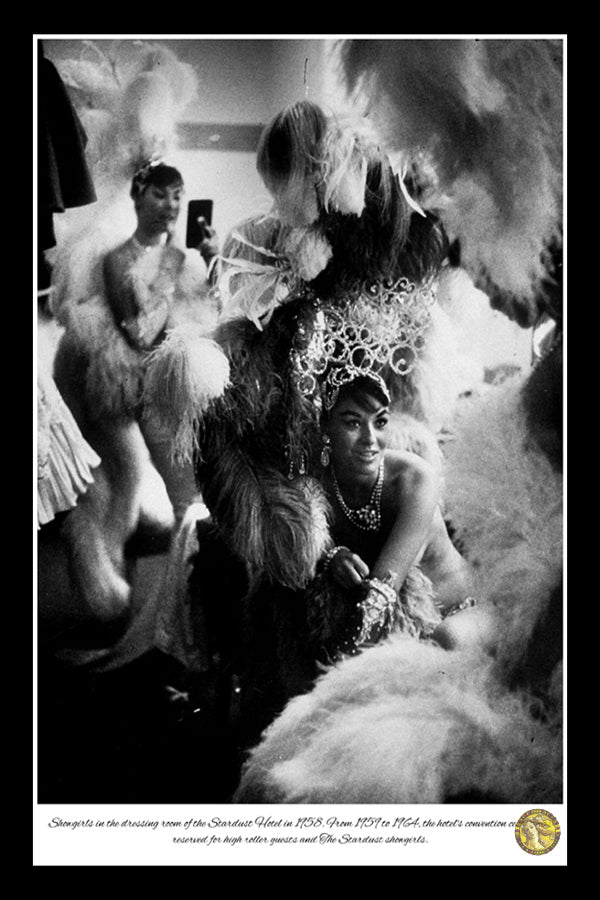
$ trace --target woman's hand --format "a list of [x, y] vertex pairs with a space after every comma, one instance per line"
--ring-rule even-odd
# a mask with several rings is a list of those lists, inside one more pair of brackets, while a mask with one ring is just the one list
[[208, 225], [204, 217], [199, 217], [197, 221], [204, 234], [202, 241], [198, 244], [197, 248], [204, 260], [207, 266], [213, 258], [219, 253], [219, 249], [217, 235], [215, 229]]
[[356, 554], [345, 548], [339, 548], [329, 563], [329, 571], [332, 577], [340, 586], [348, 588], [355, 587], [363, 583], [364, 579], [369, 577], [370, 571], [365, 562]]
[[121, 321], [120, 326], [127, 334], [131, 343], [142, 350], [149, 350], [154, 346], [157, 340], [167, 326], [168, 320], [168, 308], [167, 304], [162, 304], [150, 312], [141, 312], [136, 316]]

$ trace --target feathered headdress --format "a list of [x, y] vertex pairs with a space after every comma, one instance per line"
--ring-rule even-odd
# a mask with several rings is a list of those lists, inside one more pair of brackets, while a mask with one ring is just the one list
[[406, 376], [412, 371], [424, 344], [427, 331], [431, 324], [431, 308], [435, 301], [435, 290], [431, 284], [420, 287], [403, 278], [385, 283], [358, 283], [354, 292], [344, 293], [342, 301], [324, 302], [315, 297], [312, 301], [317, 310], [316, 315], [304, 319], [295, 336], [291, 359], [296, 385], [301, 394], [320, 399], [328, 410], [334, 407], [340, 387], [364, 375], [381, 382], [386, 394], [385, 377]]
[[153, 42], [120, 40], [96, 42], [87, 40], [82, 42], [82, 52], [78, 59], [59, 60], [56, 64], [88, 136], [88, 155], [94, 170], [95, 183], [105, 187], [113, 185], [115, 181], [130, 180], [136, 171], [147, 162], [164, 156], [174, 149], [177, 123], [183, 111], [197, 94], [197, 76], [192, 66], [179, 60], [171, 50]]
[[561, 244], [563, 111], [562, 106], [562, 42], [558, 40], [356, 40], [341, 42], [341, 66], [349, 89], [369, 97], [372, 114], [378, 115], [387, 143], [421, 165], [426, 176], [425, 193], [419, 200], [427, 209], [437, 209], [449, 234], [460, 239], [463, 264], [481, 288], [491, 294], [500, 293], [499, 305], [510, 314], [520, 303], [530, 324], [536, 320], [554, 268], [551, 256]]
[[98, 199], [97, 204], [71, 211], [69, 217], [56, 223], [59, 234], [58, 251], [53, 261], [54, 309], [58, 316], [69, 306], [87, 301], [103, 291], [102, 257], [130, 235], [135, 225], [129, 190], [132, 179], [176, 148], [178, 122], [184, 109], [197, 94], [197, 75], [190, 65], [182, 62], [166, 47], [151, 42], [126, 40], [100, 41], [81, 40], [81, 56], [55, 61], [58, 69], [87, 135], [86, 156], [90, 166]]

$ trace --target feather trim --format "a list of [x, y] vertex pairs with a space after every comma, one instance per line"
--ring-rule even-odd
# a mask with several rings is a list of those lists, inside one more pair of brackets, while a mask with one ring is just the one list
[[524, 653], [535, 627], [546, 616], [552, 593], [562, 578], [563, 554], [562, 475], [553, 466], [549, 459], [532, 444], [522, 403], [523, 377], [518, 377], [490, 390], [483, 397], [469, 403], [456, 423], [454, 442], [449, 445], [446, 474], [447, 513], [466, 555], [475, 564], [478, 574], [478, 596], [489, 601], [497, 611], [498, 657], [503, 665], [514, 666]]
[[145, 409], [144, 414], [156, 418], [173, 434], [172, 453], [174, 460], [181, 463], [191, 460], [198, 449], [197, 433], [200, 420], [212, 401], [221, 396], [229, 384], [229, 363], [220, 346], [214, 341], [204, 336], [201, 326], [186, 325], [172, 329], [162, 343], [147, 357], [143, 398]]
[[243, 316], [247, 318], [260, 330], [267, 324], [274, 310], [289, 297], [291, 287], [289, 283], [291, 272], [281, 266], [258, 263], [241, 257], [233, 258], [222, 257], [223, 268], [219, 280], [218, 289], [223, 300], [224, 318], [231, 319]]
[[292, 229], [283, 237], [280, 243], [282, 253], [288, 259], [293, 275], [305, 282], [311, 282], [326, 268], [332, 256], [332, 248], [328, 240], [320, 230], [314, 227]]
[[245, 563], [251, 585], [256, 586], [262, 579], [296, 589], [304, 588], [315, 574], [316, 567], [330, 541], [328, 529], [328, 504], [322, 489], [314, 479], [303, 477], [289, 481], [276, 470], [254, 462], [240, 446], [223, 447], [203, 488], [203, 497], [225, 541], [235, 555]]
[[503, 292], [519, 296], [532, 306], [530, 321], [537, 319], [535, 297], [547, 273], [544, 261], [548, 247], [555, 241], [561, 242], [560, 229], [562, 194], [562, 44], [560, 40], [516, 40], [372, 40], [346, 41], [342, 46], [342, 63], [349, 88], [364, 93], [372, 99], [372, 111], [380, 120], [388, 144], [412, 157], [420, 155], [435, 178], [427, 197], [419, 198], [426, 207], [439, 209], [449, 234], [460, 237], [463, 262], [482, 289], [490, 279]]
[[103, 296], [96, 295], [84, 303], [67, 307], [63, 312], [65, 316], [66, 332], [62, 340], [65, 351], [69, 346], [74, 354], [82, 356], [86, 363], [84, 388], [87, 413], [93, 421], [106, 417], [133, 417], [139, 405], [143, 383], [143, 354], [129, 345], [116, 325], [112, 314]]
[[360, 132], [333, 122], [328, 128], [323, 144], [323, 154], [322, 175], [325, 186], [323, 206], [326, 211], [334, 210], [344, 214], [362, 215], [365, 207], [365, 195], [367, 175], [367, 158]]
[[306, 460], [311, 458], [318, 441], [318, 412], [312, 402], [299, 394], [293, 383], [290, 362], [291, 341], [296, 325], [296, 316], [303, 303], [292, 300], [275, 311], [268, 327], [260, 332], [247, 318], [221, 322], [214, 335], [228, 357], [231, 369], [231, 386], [214, 404], [203, 423], [208, 456], [236, 442], [252, 447], [252, 454], [263, 462], [283, 469], [287, 453], [291, 450], [294, 458], [304, 454]]
[[176, 126], [182, 112], [197, 94], [198, 80], [193, 67], [178, 60], [172, 51], [158, 43], [143, 41], [81, 41], [82, 51], [80, 59], [57, 60], [57, 67], [66, 85], [88, 137], [87, 154], [93, 168], [94, 181], [101, 200], [116, 182], [129, 181], [140, 164], [154, 157], [172, 152], [176, 143]]
[[512, 694], [489, 678], [489, 660], [478, 653], [452, 653], [403, 635], [394, 635], [384, 642], [335, 666], [319, 679], [311, 692], [293, 699], [280, 717], [265, 731], [262, 741], [249, 755], [234, 802], [321, 803], [446, 803], [454, 796], [470, 794], [492, 798], [490, 802], [523, 803], [533, 796], [543, 802], [561, 802], [562, 751], [560, 734], [555, 722], [545, 722], [532, 715], [531, 697]]
[[270, 321], [272, 314], [278, 306], [293, 298], [303, 282], [310, 282], [325, 269], [332, 255], [332, 248], [324, 234], [315, 226], [281, 229], [275, 251], [253, 244], [237, 231], [231, 235], [230, 242], [235, 241], [235, 255], [222, 257], [223, 266], [218, 285], [219, 292], [223, 300], [224, 316], [228, 319], [246, 315], [260, 331]]
[[[351, 592], [338, 586], [325, 571], [319, 574], [309, 586], [306, 592], [306, 600], [309, 635], [314, 646], [315, 658], [323, 657], [323, 650], [327, 659], [332, 660], [344, 653], [356, 653], [355, 637], [361, 625], [360, 603], [368, 592], [368, 586]], [[433, 586], [430, 580], [417, 566], [413, 566], [399, 590], [396, 603], [387, 622], [382, 624], [382, 638], [392, 633], [403, 632], [416, 638], [429, 636], [441, 621], [441, 615], [435, 606]]]

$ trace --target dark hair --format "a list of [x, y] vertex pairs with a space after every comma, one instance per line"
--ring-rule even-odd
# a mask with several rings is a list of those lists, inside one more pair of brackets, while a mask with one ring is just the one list
[[381, 384], [376, 379], [366, 376], [358, 376], [351, 381], [344, 384], [340, 387], [338, 395], [331, 410], [323, 413], [323, 420], [329, 420], [335, 407], [345, 398], [350, 397], [363, 409], [367, 411], [372, 411], [378, 403], [387, 407], [390, 403], [390, 398], [386, 394]]
[[437, 274], [448, 251], [448, 239], [438, 218], [430, 211], [424, 216], [411, 210], [403, 196], [398, 175], [394, 172], [388, 159], [381, 150], [368, 160], [365, 209], [359, 218], [332, 211], [327, 214], [324, 223], [325, 233], [333, 249], [333, 256], [328, 266], [315, 280], [315, 290], [327, 293], [348, 280], [364, 279], [377, 280], [404, 276], [417, 283]]
[[138, 198], [150, 184], [161, 188], [184, 185], [183, 178], [179, 170], [172, 166], [162, 163], [148, 163], [140, 168], [133, 177], [130, 192], [130, 196], [134, 199]]
[[381, 384], [376, 379], [366, 376], [359, 376], [341, 387], [338, 399], [345, 395], [351, 395], [360, 401], [369, 403], [374, 399], [383, 405], [388, 406], [390, 402], [390, 398], [386, 394]]

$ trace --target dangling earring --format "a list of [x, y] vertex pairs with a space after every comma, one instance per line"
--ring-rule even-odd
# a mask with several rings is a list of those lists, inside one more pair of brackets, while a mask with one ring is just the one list
[[327, 468], [330, 463], [330, 448], [331, 440], [329, 436], [325, 434], [322, 435], [323, 446], [320, 457], [320, 461], [323, 468]]

